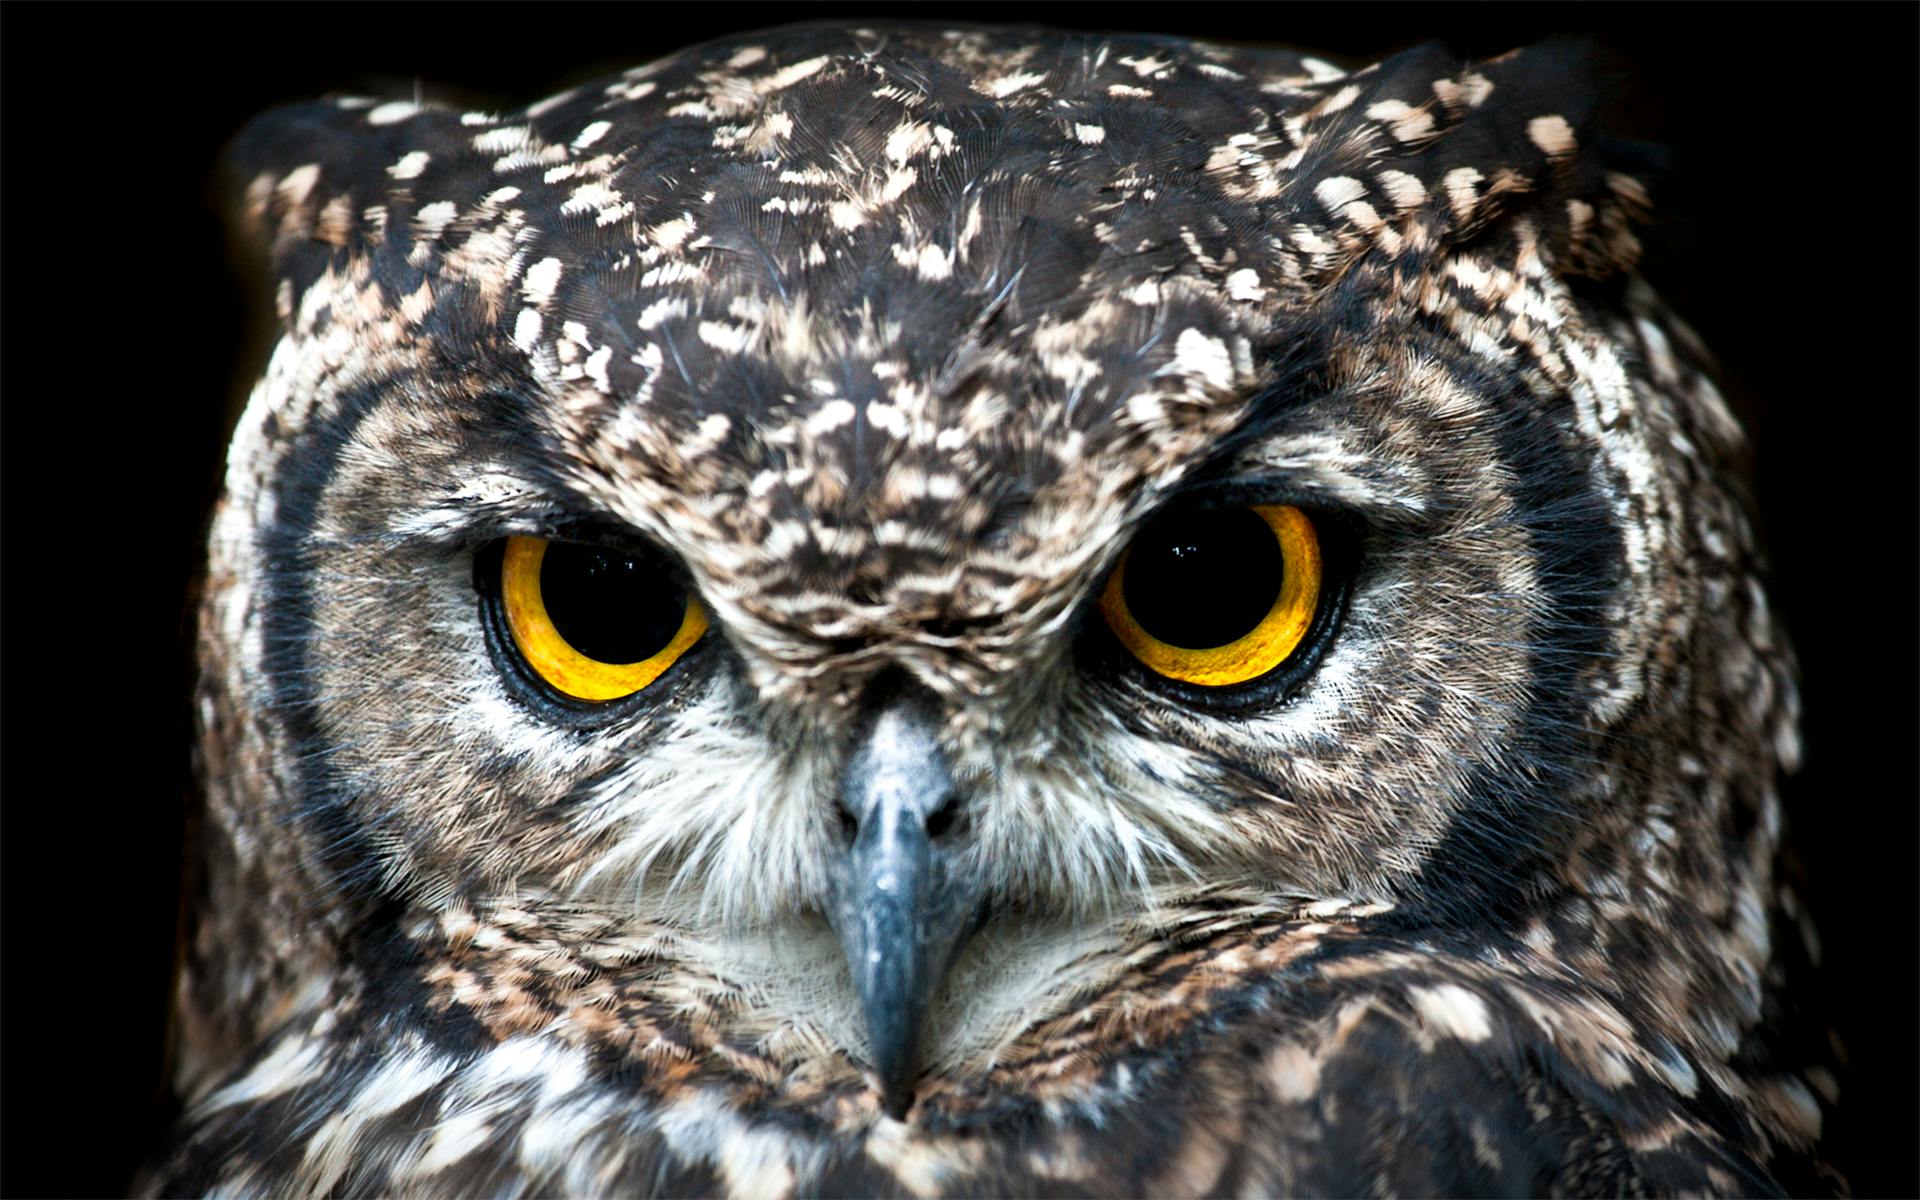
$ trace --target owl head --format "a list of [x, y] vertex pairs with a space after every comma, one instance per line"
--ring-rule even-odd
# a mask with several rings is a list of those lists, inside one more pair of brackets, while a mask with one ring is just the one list
[[927, 1064], [959, 1069], [1116, 972], [1141, 934], [1235, 906], [1393, 922], [1644, 974], [1651, 1007], [1691, 1014], [1755, 985], [1777, 822], [1773, 773], [1797, 756], [1792, 677], [1755, 578], [1749, 529], [1725, 473], [1740, 438], [1688, 335], [1634, 275], [1649, 156], [1599, 136], [1576, 50], [1553, 43], [1473, 66], [1424, 48], [1352, 74], [1298, 53], [1146, 37], [807, 28], [701, 47], [505, 115], [352, 98], [275, 111], [242, 134], [231, 157], [277, 300], [278, 342], [234, 438], [201, 629], [203, 761], [218, 840], [208, 886], [237, 922], [208, 953], [231, 1037], [325, 967], [386, 952], [379, 931], [511, 910], [537, 930], [594, 925], [656, 947], [688, 990], [725, 990], [728, 1028], [798, 1039], [865, 1065], [896, 1110]]

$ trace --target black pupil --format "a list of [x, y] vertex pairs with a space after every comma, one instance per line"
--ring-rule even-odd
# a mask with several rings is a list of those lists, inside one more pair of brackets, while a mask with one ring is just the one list
[[609, 664], [626, 664], [645, 660], [665, 648], [680, 628], [686, 609], [686, 597], [655, 560], [584, 545], [551, 543], [544, 554], [540, 580], [543, 603], [556, 630], [580, 655]]
[[1133, 618], [1151, 636], [1169, 645], [1188, 649], [1208, 649], [1226, 645], [1253, 631], [1272, 609], [1284, 577], [1284, 556], [1273, 531], [1264, 519], [1250, 509], [1200, 511], [1161, 519], [1148, 526], [1132, 545], [1125, 571], [1122, 592]]

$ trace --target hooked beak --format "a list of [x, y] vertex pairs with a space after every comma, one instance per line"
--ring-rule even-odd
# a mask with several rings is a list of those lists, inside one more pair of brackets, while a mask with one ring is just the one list
[[885, 706], [868, 727], [844, 771], [840, 801], [853, 822], [856, 836], [835, 882], [828, 917], [840, 939], [863, 1011], [885, 1111], [898, 1120], [908, 1111], [917, 1074], [920, 1038], [926, 1014], [959, 949], [979, 925], [980, 886], [957, 866], [957, 855], [942, 839], [955, 805], [954, 788], [928, 712], [908, 701]]

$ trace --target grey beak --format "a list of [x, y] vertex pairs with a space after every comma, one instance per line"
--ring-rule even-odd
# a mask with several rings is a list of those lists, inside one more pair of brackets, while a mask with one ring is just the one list
[[854, 823], [855, 838], [836, 883], [828, 916], [839, 937], [862, 1007], [886, 1112], [899, 1119], [907, 1112], [918, 1075], [920, 1039], [927, 1011], [959, 949], [978, 926], [980, 889], [956, 869], [954, 852], [940, 837], [953, 817], [954, 788], [928, 712], [908, 699], [883, 707], [867, 727], [847, 765], [841, 787], [841, 804]]

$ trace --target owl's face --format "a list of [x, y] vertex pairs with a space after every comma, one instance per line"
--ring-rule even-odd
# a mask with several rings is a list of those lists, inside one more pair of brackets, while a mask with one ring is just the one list
[[1640, 186], [1579, 146], [1580, 98], [1537, 93], [1540, 63], [1459, 70], [1418, 53], [1353, 78], [1290, 54], [1216, 49], [1165, 56], [1155, 39], [1063, 40], [1045, 61], [1001, 54], [992, 35], [801, 33], [701, 50], [505, 118], [390, 105], [303, 110], [297, 150], [272, 128], [242, 142], [253, 218], [276, 238], [285, 334], [238, 438], [214, 572], [236, 595], [212, 626], [256, 712], [248, 739], [287, 789], [272, 803], [309, 833], [340, 902], [593, 914], [658, 939], [737, 993], [742, 1025], [803, 1024], [856, 1059], [966, 1061], [1095, 977], [1105, 952], [1195, 896], [1308, 909], [1503, 915], [1593, 861], [1586, 849], [1628, 809], [1650, 671], [1704, 601], [1667, 563], [1712, 534], [1677, 520], [1670, 463], [1728, 452], [1737, 432], [1704, 383], [1685, 412], [1648, 403], [1644, 375], [1681, 372], [1663, 335], [1617, 302]]

